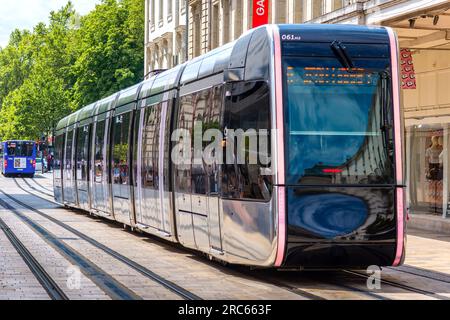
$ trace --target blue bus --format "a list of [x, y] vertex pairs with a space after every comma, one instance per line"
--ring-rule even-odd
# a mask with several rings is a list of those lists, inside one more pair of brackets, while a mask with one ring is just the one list
[[35, 173], [36, 161], [36, 145], [34, 141], [11, 140], [9, 141], [5, 141], [1, 143], [0, 156], [1, 154], [1, 171], [3, 175], [7, 177], [13, 175], [17, 175], [28, 176], [33, 177]]

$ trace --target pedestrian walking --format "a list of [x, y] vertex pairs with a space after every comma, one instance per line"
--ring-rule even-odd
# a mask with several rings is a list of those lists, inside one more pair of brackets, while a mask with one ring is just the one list
[[51, 153], [48, 153], [47, 158], [47, 170], [49, 173], [52, 169], [52, 157]]

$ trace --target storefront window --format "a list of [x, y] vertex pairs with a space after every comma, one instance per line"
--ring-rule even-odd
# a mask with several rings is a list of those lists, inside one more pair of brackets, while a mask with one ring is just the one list
[[425, 214], [443, 216], [447, 216], [449, 201], [448, 186], [449, 176], [448, 165], [449, 159], [448, 155], [449, 149], [449, 124], [433, 123], [429, 120], [421, 121], [417, 120], [414, 124], [407, 126], [407, 170], [409, 205], [411, 213], [416, 214]]

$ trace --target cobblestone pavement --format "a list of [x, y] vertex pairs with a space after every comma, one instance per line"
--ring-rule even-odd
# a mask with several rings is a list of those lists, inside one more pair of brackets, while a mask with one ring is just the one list
[[[85, 215], [79, 211], [71, 210], [29, 194], [33, 193], [51, 201], [52, 175], [47, 173], [25, 181], [20, 178], [16, 180], [22, 189], [17, 186], [13, 179], [0, 178], [0, 187], [3, 191], [103, 244], [166, 279], [204, 299], [309, 299], [313, 298], [336, 299], [437, 299], [450, 298], [450, 239], [412, 231], [408, 238], [406, 264], [400, 268], [383, 268], [382, 279], [400, 284], [404, 287], [383, 283], [381, 289], [367, 290], [366, 278], [339, 272], [298, 272], [252, 271], [245, 268], [231, 266], [225, 267], [190, 251], [157, 239], [153, 237], [127, 231], [117, 224]], [[106, 274], [139, 297], [145, 299], [182, 299], [178, 295], [142, 274], [50, 220], [7, 199], [4, 195], [0, 195], [1, 200], [7, 201], [25, 216], [96, 266], [98, 272]], [[63, 290], [70, 299], [110, 299], [109, 291], [97, 284], [91, 274], [80, 272], [77, 286], [73, 287], [69, 284], [74, 272], [79, 266], [73, 264], [62, 251], [53, 247], [20, 218], [7, 209], [0, 208], [0, 216], [16, 235]], [[2, 232], [0, 230], [0, 299], [48, 299], [49, 297]], [[403, 286], [421, 289], [427, 292], [414, 292]]]

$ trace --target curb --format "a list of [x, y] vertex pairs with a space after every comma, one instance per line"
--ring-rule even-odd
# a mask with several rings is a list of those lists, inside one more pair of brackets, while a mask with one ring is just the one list
[[407, 223], [408, 228], [434, 232], [442, 234], [450, 234], [450, 218], [442, 218], [442, 216], [431, 216], [419, 214], [409, 214], [409, 220]]

